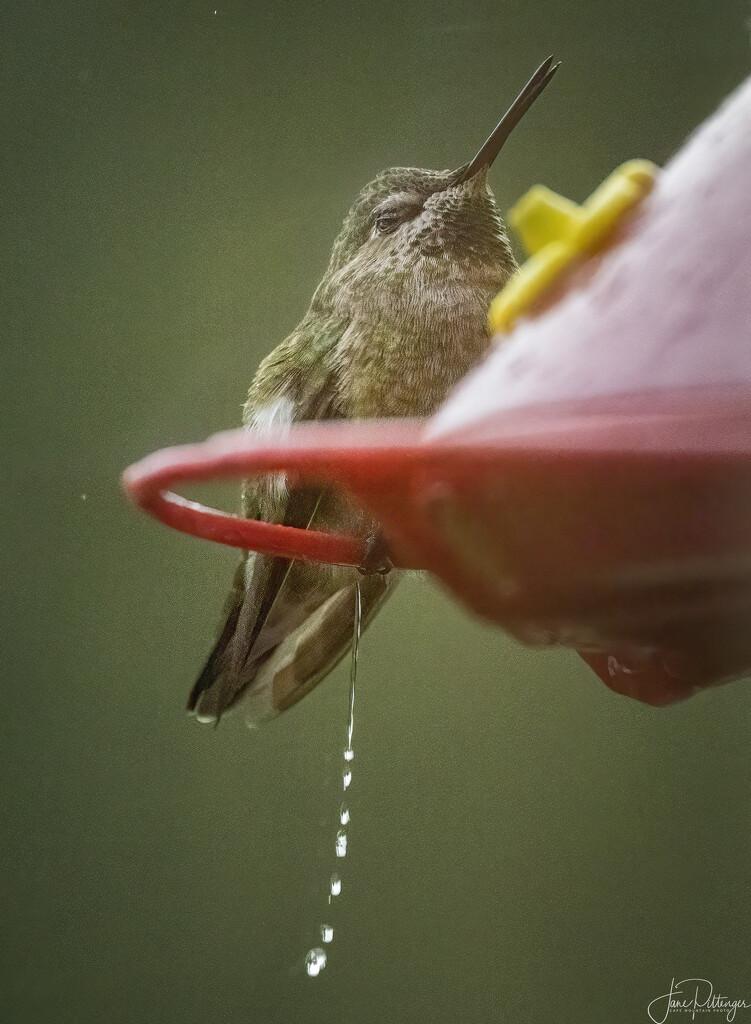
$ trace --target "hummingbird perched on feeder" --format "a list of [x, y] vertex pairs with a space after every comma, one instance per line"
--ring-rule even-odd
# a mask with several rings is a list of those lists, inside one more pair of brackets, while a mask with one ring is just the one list
[[[549, 57], [537, 70], [473, 159], [452, 172], [395, 167], [384, 171], [361, 190], [335, 242], [328, 268], [300, 325], [260, 364], [244, 406], [243, 423], [253, 433], [267, 433], [304, 420], [428, 416], [437, 410], [455, 384], [484, 357], [490, 345], [487, 318], [490, 303], [517, 267], [486, 174], [514, 127], [559, 67]], [[343, 657], [352, 644], [357, 586], [359, 582], [362, 628], [366, 626], [396, 583], [381, 554], [376, 525], [339, 493], [277, 475], [245, 482], [242, 511], [249, 517], [301, 528], [358, 533], [371, 541], [372, 558], [362, 574], [352, 567], [320, 565], [247, 552], [236, 574], [221, 635], [190, 695], [187, 709], [203, 722], [216, 722], [226, 710], [242, 702], [251, 725], [277, 715], [310, 691]]]

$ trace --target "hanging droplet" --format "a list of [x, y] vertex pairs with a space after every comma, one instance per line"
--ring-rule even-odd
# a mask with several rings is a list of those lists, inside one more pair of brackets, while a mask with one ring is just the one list
[[353, 626], [353, 636], [350, 672], [350, 684], [349, 717], [347, 739], [347, 746], [345, 750], [345, 759], [350, 761], [354, 755], [352, 742], [354, 727], [354, 712], [355, 690], [357, 675], [359, 645], [361, 630], [362, 608], [360, 583], [357, 579], [355, 586], [355, 604]]
[[308, 976], [315, 977], [326, 967], [327, 957], [324, 948], [317, 947], [310, 950], [306, 957], [306, 968]]

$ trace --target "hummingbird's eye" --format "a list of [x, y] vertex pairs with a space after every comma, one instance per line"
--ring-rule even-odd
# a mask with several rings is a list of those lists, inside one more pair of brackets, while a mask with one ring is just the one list
[[374, 232], [379, 235], [385, 235], [393, 232], [402, 224], [415, 218], [423, 208], [423, 202], [420, 197], [410, 193], [404, 193], [397, 196], [392, 196], [374, 210]]
[[387, 234], [392, 232], [405, 220], [404, 216], [401, 212], [394, 210], [389, 211], [385, 211], [376, 217], [375, 224], [377, 230], [379, 234]]

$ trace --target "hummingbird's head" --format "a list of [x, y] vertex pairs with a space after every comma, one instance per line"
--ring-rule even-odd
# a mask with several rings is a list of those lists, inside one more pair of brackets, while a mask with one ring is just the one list
[[478, 288], [491, 295], [501, 288], [515, 268], [513, 255], [492, 193], [487, 182], [487, 172], [515, 125], [552, 77], [557, 67], [549, 57], [532, 77], [474, 158], [454, 171], [438, 171], [409, 168], [386, 169], [363, 188], [349, 212], [334, 245], [330, 264], [317, 298], [324, 302], [332, 302], [342, 313], [371, 308], [376, 312], [399, 314], [405, 305], [419, 307], [423, 296], [431, 296], [434, 302], [451, 283]]
[[485, 165], [470, 177], [464, 177], [464, 167], [458, 171], [438, 171], [414, 168], [393, 168], [385, 170], [363, 188], [349, 212], [332, 252], [331, 270], [339, 270], [354, 260], [370, 263], [400, 261], [411, 263], [423, 256], [442, 257], [449, 260], [505, 261], [508, 257], [508, 247], [493, 195], [488, 185]]

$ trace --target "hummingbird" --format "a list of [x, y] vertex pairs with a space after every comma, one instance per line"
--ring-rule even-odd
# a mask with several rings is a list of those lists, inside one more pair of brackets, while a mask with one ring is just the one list
[[[558, 70], [551, 57], [542, 63], [472, 160], [455, 170], [440, 171], [398, 167], [385, 170], [363, 188], [353, 204], [334, 243], [329, 265], [301, 322], [289, 336], [262, 361], [251, 384], [243, 412], [243, 426], [258, 436], [307, 420], [430, 416], [462, 377], [483, 359], [491, 344], [487, 323], [489, 303], [517, 268], [513, 253], [487, 179], [487, 172], [516, 124]], [[236, 573], [219, 638], [189, 696], [188, 709], [199, 721], [215, 723], [229, 709], [242, 703], [249, 725], [271, 719], [290, 707], [320, 682], [351, 648], [358, 585], [361, 628], [365, 628], [394, 588], [398, 575], [384, 556], [376, 524], [344, 496], [330, 489], [276, 475], [244, 482], [241, 505], [245, 516], [285, 525], [358, 534], [367, 539], [374, 556], [365, 573], [353, 567], [322, 565], [246, 552]]]

